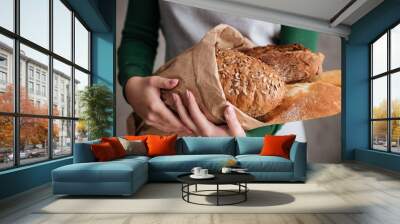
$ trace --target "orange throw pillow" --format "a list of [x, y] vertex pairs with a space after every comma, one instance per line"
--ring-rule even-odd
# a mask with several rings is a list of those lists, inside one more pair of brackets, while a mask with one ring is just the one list
[[100, 140], [103, 142], [107, 142], [111, 145], [114, 150], [115, 154], [116, 154], [117, 158], [125, 157], [126, 155], [126, 151], [120, 142], [117, 137], [104, 137]]
[[278, 136], [266, 135], [264, 138], [264, 144], [262, 149], [260, 153], [260, 155], [265, 156], [278, 156], [290, 159], [290, 150], [293, 143], [295, 141], [296, 135]]
[[140, 136], [124, 136], [125, 139], [131, 141], [140, 140], [145, 142], [148, 136], [147, 135], [144, 135]]
[[113, 148], [111, 144], [107, 142], [103, 142], [98, 144], [93, 144], [91, 145], [91, 149], [97, 161], [103, 162], [104, 161], [108, 161], [112, 160], [117, 159], [117, 157]]
[[176, 148], [175, 148], [177, 136], [178, 135], [168, 136], [149, 135], [146, 140], [147, 145], [148, 149], [148, 156], [155, 157], [155, 156], [168, 155], [175, 155], [176, 153]]

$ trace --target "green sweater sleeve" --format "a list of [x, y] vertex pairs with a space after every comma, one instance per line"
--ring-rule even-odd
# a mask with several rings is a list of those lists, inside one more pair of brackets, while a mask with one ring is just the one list
[[280, 45], [297, 43], [301, 44], [305, 47], [315, 52], [317, 50], [318, 40], [318, 36], [319, 36], [317, 32], [286, 26], [282, 25], [280, 34], [279, 43]]
[[158, 44], [158, 31], [160, 24], [160, 20], [158, 0], [130, 0], [129, 3], [125, 24], [122, 34], [122, 38], [120, 47], [118, 51], [118, 58], [119, 74], [118, 79], [120, 84], [124, 87], [128, 79], [134, 76], [146, 76], [151, 74], [152, 72]]
[[[299, 43], [315, 52], [317, 50], [318, 38], [318, 34], [317, 32], [286, 26], [282, 26], [280, 36], [279, 43], [280, 45], [287, 44]], [[258, 128], [247, 131], [246, 135], [251, 137], [254, 136], [263, 136], [268, 134], [273, 135], [282, 127], [281, 123], [276, 125], [271, 125]]]

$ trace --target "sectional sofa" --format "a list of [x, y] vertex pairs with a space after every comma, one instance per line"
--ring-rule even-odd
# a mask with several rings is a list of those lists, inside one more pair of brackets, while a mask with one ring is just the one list
[[142, 186], [149, 181], [154, 182], [176, 181], [178, 175], [189, 172], [194, 167], [200, 166], [208, 169], [212, 172], [217, 172], [231, 159], [236, 160], [241, 167], [246, 169], [256, 177], [256, 181], [263, 182], [304, 182], [306, 178], [306, 147], [306, 143], [295, 142], [291, 148], [290, 159], [272, 156], [258, 156], [263, 144], [263, 137], [242, 137], [238, 138], [228, 137], [184, 137], [178, 139], [176, 145], [177, 155], [161, 156], [150, 158], [146, 156], [129, 156], [121, 159], [105, 162], [96, 162], [89, 145], [99, 142], [95, 141], [76, 144], [72, 164], [57, 168], [52, 173], [52, 185], [54, 194], [80, 195], [132, 195]]

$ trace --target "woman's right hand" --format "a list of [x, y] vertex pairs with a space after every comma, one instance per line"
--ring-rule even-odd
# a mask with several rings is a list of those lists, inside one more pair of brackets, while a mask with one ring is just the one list
[[142, 77], [136, 76], [129, 79], [125, 87], [125, 94], [129, 103], [135, 112], [143, 119], [145, 123], [158, 129], [165, 132], [174, 133], [185, 135], [193, 134], [191, 132], [174, 114], [164, 103], [161, 99], [160, 93], [160, 89], [172, 89], [177, 86], [179, 79], [169, 79], [158, 76]]

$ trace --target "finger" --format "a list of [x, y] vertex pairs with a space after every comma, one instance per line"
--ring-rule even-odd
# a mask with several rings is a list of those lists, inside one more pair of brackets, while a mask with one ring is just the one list
[[171, 89], [175, 87], [179, 82], [179, 80], [177, 79], [171, 79], [158, 76], [153, 76], [149, 78], [150, 85], [151, 85], [158, 88], [165, 89]]
[[187, 127], [195, 133], [199, 133], [198, 132], [196, 125], [193, 122], [184, 105], [183, 104], [181, 99], [180, 96], [174, 93], [173, 92], [172, 96], [178, 113], [181, 120], [184, 124]]
[[156, 111], [154, 112], [158, 115], [161, 120], [161, 122], [157, 125], [162, 126], [166, 126], [165, 129], [171, 129], [175, 131], [176, 132], [182, 132], [182, 131], [186, 132], [190, 132], [190, 130], [184, 126], [184, 124], [172, 113], [170, 109], [165, 106], [164, 104], [160, 104]]
[[188, 104], [187, 107], [191, 117], [198, 130], [204, 134], [208, 133], [210, 128], [210, 123], [203, 113], [200, 109], [193, 94], [188, 90], [186, 92], [186, 96]]
[[232, 106], [230, 105], [228, 105], [225, 109], [224, 116], [228, 126], [230, 134], [233, 136], [246, 136], [244, 131], [240, 123], [237, 118], [234, 110]]

